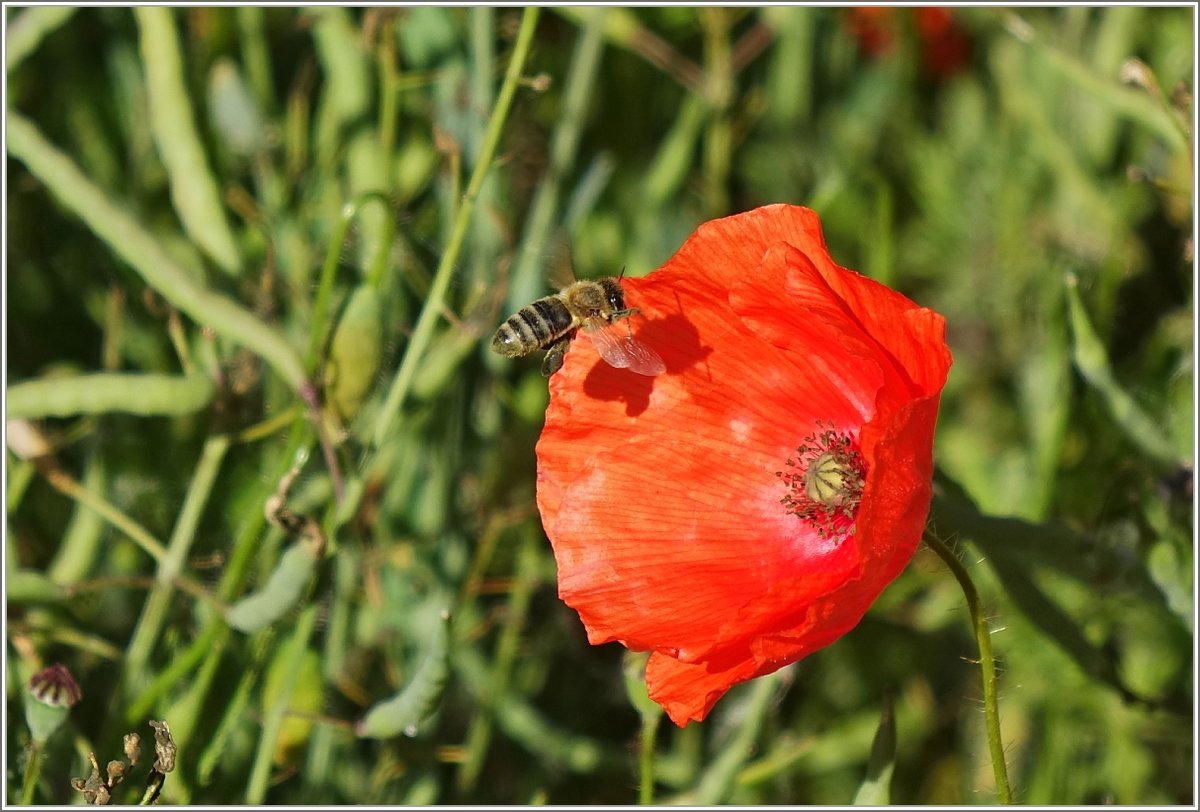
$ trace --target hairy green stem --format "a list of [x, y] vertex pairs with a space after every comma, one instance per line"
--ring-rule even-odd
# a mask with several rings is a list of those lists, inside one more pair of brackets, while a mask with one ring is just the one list
[[524, 11], [512, 57], [464, 198], [455, 218], [451, 235], [435, 274], [433, 283], [420, 314], [404, 357], [377, 421], [372, 444], [378, 448], [391, 433], [414, 379], [417, 365], [431, 340], [434, 326], [445, 305], [445, 295], [468, 229], [476, 200], [495, 155], [525, 62], [530, 52], [539, 12], [537, 7], [526, 7]]
[[643, 714], [639, 746], [639, 805], [649, 806], [654, 804], [654, 775], [655, 741], [662, 715], [656, 712], [655, 714]]
[[1001, 803], [1011, 805], [1012, 799], [1000, 729], [997, 697], [997, 682], [989, 628], [983, 612], [978, 593], [966, 570], [951, 550], [931, 532], [927, 532], [923, 540], [944, 562], [958, 581], [964, 593], [980, 653], [980, 660], [986, 729], [998, 796]]

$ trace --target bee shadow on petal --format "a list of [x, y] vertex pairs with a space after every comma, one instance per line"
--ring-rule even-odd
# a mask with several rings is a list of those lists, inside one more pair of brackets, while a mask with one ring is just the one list
[[605, 401], [620, 401], [625, 403], [627, 417], [637, 417], [648, 409], [653, 388], [659, 385], [678, 385], [671, 382], [672, 377], [683, 373], [705, 358], [713, 349], [701, 345], [698, 330], [682, 312], [651, 319], [635, 316], [634, 337], [661, 355], [667, 371], [658, 376], [648, 376], [613, 367], [598, 359], [591, 367], [583, 383], [583, 391], [589, 397]]

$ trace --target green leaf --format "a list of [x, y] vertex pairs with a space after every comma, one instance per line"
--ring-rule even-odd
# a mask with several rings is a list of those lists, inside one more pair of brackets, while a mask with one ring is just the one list
[[894, 702], [889, 694], [884, 701], [884, 706], [867, 765], [867, 774], [852, 802], [856, 805], [884, 806], [890, 804], [890, 787], [895, 765], [896, 745], [896, 727], [894, 715]]

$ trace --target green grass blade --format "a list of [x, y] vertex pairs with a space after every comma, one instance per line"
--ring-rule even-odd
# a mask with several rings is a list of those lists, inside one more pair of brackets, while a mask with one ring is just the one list
[[756, 741], [761, 731], [771, 705], [774, 700], [786, 674], [790, 669], [786, 667], [771, 674], [758, 678], [746, 686], [744, 716], [736, 727], [731, 739], [713, 760], [702, 769], [700, 780], [694, 788], [671, 800], [670, 804], [709, 805], [729, 802], [738, 774], [753, 754]]
[[283, 667], [286, 676], [275, 695], [266, 698], [264, 719], [244, 799], [246, 805], [259, 805], [264, 803], [275, 746], [283, 726], [290, 699], [301, 673], [301, 666], [308, 648], [308, 643], [316, 622], [319, 606], [315, 603], [309, 605], [301, 612], [287, 645]]
[[372, 444], [378, 448], [391, 435], [393, 426], [408, 395], [419, 363], [426, 350], [443, 307], [452, 272], [458, 260], [482, 184], [491, 166], [525, 63], [530, 51], [539, 13], [539, 9], [530, 7], [524, 10], [513, 53], [471, 179], [454, 221], [452, 233], [435, 273], [433, 284], [426, 299], [400, 366], [393, 381], [375, 427]]
[[74, 214], [167, 300], [201, 324], [208, 325], [221, 334], [242, 344], [263, 357], [292, 389], [299, 391], [306, 380], [298, 354], [284, 339], [250, 312], [226, 297], [208, 290], [174, 260], [161, 244], [126, 211], [86, 177], [68, 156], [46, 141], [34, 125], [21, 114], [10, 110], [8, 114], [8, 152], [19, 160]]
[[1158, 425], [1117, 382], [1110, 367], [1106, 351], [1087, 314], [1078, 293], [1078, 280], [1072, 275], [1067, 275], [1066, 282], [1069, 319], [1074, 340], [1073, 351], [1076, 366], [1082, 376], [1102, 398], [1112, 417], [1124, 435], [1146, 454], [1162, 464], [1173, 467], [1180, 465], [1184, 461], [1159, 429]]

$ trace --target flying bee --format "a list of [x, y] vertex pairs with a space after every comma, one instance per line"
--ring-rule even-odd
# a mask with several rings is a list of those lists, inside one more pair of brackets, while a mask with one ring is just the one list
[[547, 350], [541, 372], [548, 377], [561, 368], [572, 338], [580, 328], [587, 334], [603, 359], [613, 367], [626, 368], [641, 375], [654, 376], [665, 372], [665, 364], [656, 352], [633, 337], [631, 329], [618, 323], [640, 311], [627, 307], [619, 278], [604, 278], [599, 280], [575, 281], [563, 288], [559, 293], [544, 297], [522, 308], [504, 322], [496, 332], [491, 344], [492, 350], [507, 357], [521, 357], [539, 349]]

